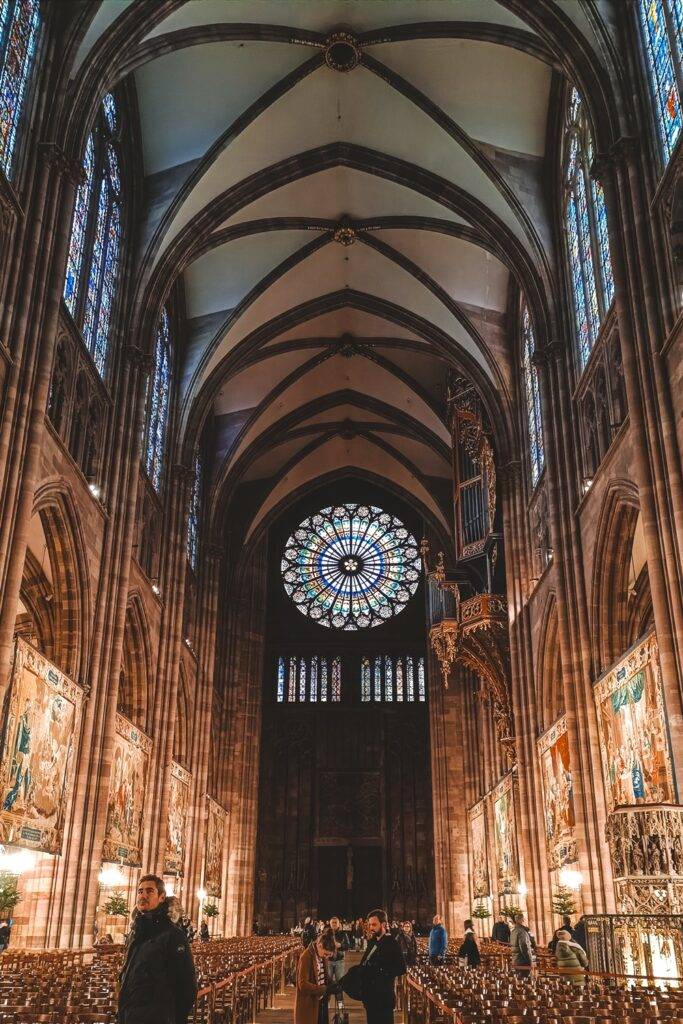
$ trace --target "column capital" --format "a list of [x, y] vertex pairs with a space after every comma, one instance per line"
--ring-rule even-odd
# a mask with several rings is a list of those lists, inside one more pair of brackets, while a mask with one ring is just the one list
[[172, 468], [172, 478], [173, 482], [183, 484], [188, 486], [191, 485], [194, 479], [194, 472], [192, 467], [179, 463], [175, 463]]
[[566, 345], [561, 341], [555, 340], [549, 342], [543, 346], [536, 348], [531, 357], [532, 364], [537, 368], [545, 368], [553, 362], [559, 362], [564, 355], [566, 350]]
[[63, 148], [54, 142], [41, 142], [38, 146], [39, 154], [46, 164], [54, 168], [59, 176], [66, 177], [72, 184], [77, 185], [85, 181], [85, 174], [81, 160], [69, 156]]
[[154, 363], [152, 355], [139, 346], [134, 344], [128, 344], [124, 346], [123, 353], [124, 357], [132, 366], [141, 370], [146, 374], [152, 371]]

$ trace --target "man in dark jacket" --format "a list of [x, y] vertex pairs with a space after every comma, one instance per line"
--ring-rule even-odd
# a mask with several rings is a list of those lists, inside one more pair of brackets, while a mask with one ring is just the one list
[[118, 1007], [118, 1024], [185, 1024], [194, 1004], [197, 989], [194, 965], [187, 937], [177, 922], [180, 916], [178, 901], [166, 896], [163, 880], [156, 875], [143, 875], [138, 883], [137, 898], [124, 966], [122, 971]]
[[492, 932], [492, 940], [497, 942], [509, 944], [510, 940], [511, 930], [509, 925], [503, 916], [501, 915], [495, 923]]
[[395, 1000], [395, 979], [406, 973], [406, 964], [398, 942], [389, 934], [387, 915], [383, 910], [375, 910], [368, 915], [369, 942], [361, 962], [361, 993], [368, 1024], [393, 1024]]

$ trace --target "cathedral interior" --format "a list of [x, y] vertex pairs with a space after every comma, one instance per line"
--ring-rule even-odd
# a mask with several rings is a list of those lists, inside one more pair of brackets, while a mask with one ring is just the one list
[[304, 916], [361, 918], [374, 906], [427, 927], [437, 912], [455, 937], [472, 916], [482, 940], [511, 907], [525, 914], [540, 946], [553, 935], [562, 898], [613, 950], [631, 944], [621, 972], [683, 973], [683, 467], [683, 3], [671, 0], [0, 0], [0, 783], [0, 914], [12, 919], [13, 950], [88, 950], [105, 931], [121, 942], [137, 885], [145, 871], [160, 875], [196, 923], [209, 906], [214, 937], [288, 933]]

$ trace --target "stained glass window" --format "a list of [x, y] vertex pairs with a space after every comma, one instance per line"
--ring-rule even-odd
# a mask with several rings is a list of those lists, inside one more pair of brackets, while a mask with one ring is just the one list
[[544, 451], [540, 401], [540, 394], [537, 370], [533, 363], [532, 358], [535, 348], [533, 329], [528, 308], [525, 303], [522, 313], [522, 371], [526, 412], [530, 464], [532, 485], [536, 485], [544, 466]]
[[18, 134], [26, 100], [28, 85], [33, 67], [40, 26], [39, 0], [0, 0], [0, 165], [10, 179]]
[[415, 592], [419, 583], [420, 560], [415, 539], [398, 518], [374, 506], [349, 504], [326, 508], [304, 520], [286, 543], [281, 565], [285, 589], [301, 612], [323, 626], [349, 630], [377, 626], [401, 611]]
[[193, 471], [193, 478], [188, 519], [187, 542], [187, 553], [190, 564], [195, 571], [197, 567], [199, 540], [199, 523], [201, 503], [201, 482], [202, 470], [200, 457], [198, 452], [194, 456]]
[[[393, 655], [387, 655], [361, 658], [361, 699], [362, 703], [379, 702], [403, 703], [410, 702], [426, 702], [425, 672], [424, 657]], [[415, 682], [416, 666], [417, 668], [417, 688]]]
[[653, 99], [655, 116], [660, 144], [665, 162], [669, 159], [675, 147], [683, 125], [681, 97], [681, 64], [683, 56], [683, 3], [679, 0], [637, 0], [648, 73]]
[[567, 106], [567, 121], [565, 131], [565, 222], [568, 262], [574, 312], [574, 322], [580, 367], [585, 366], [599, 333], [601, 324], [612, 302], [614, 290], [607, 225], [607, 215], [603, 187], [591, 179], [590, 173], [593, 157], [591, 130], [581, 97], [576, 89], [572, 89]]
[[64, 288], [64, 300], [73, 318], [82, 331], [83, 337], [101, 376], [105, 374], [116, 292], [119, 277], [122, 224], [122, 200], [120, 162], [118, 152], [119, 117], [114, 96], [110, 93], [104, 97], [93, 130], [87, 140], [83, 160], [83, 180], [77, 189]]
[[167, 310], [164, 308], [158, 325], [155, 346], [154, 366], [149, 386], [146, 435], [145, 440], [145, 460], [146, 472], [155, 490], [159, 491], [162, 475], [169, 404], [171, 368], [171, 344], [170, 323]]
[[276, 698], [278, 703], [312, 703], [341, 702], [341, 677], [342, 665], [340, 656], [329, 658], [324, 655], [291, 655], [287, 657], [283, 655], [277, 659]]
[[369, 657], [363, 657], [361, 665], [361, 699], [363, 702], [367, 702], [371, 700], [371, 669]]

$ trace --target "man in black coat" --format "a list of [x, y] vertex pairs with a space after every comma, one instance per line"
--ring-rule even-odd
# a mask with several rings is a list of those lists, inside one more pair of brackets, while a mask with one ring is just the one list
[[361, 975], [361, 993], [368, 1024], [393, 1024], [395, 1000], [395, 979], [406, 973], [405, 959], [397, 940], [389, 934], [387, 915], [383, 910], [375, 910], [368, 915], [368, 929], [371, 936], [360, 965]]
[[118, 1005], [118, 1024], [185, 1024], [194, 1004], [197, 988], [193, 959], [186, 935], [177, 922], [180, 916], [178, 901], [167, 897], [162, 879], [154, 875], [145, 875], [138, 881], [137, 900], [124, 966], [122, 971]]

